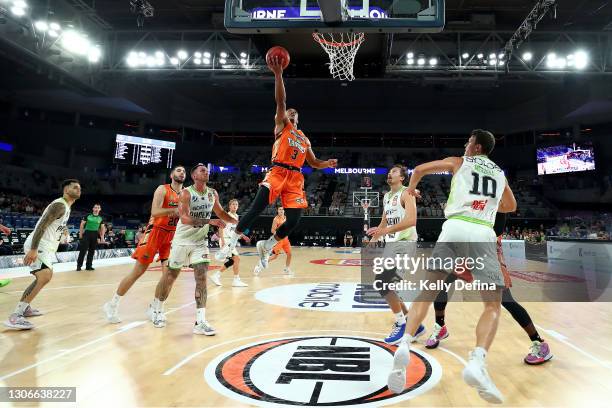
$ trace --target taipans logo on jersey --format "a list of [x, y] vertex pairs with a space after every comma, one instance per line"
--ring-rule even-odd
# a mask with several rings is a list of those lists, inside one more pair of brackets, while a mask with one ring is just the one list
[[364, 266], [360, 258], [356, 258], [354, 259], [325, 259], [311, 260], [310, 263], [318, 264], [322, 265], [345, 266], [357, 266], [355, 267]]
[[168, 207], [178, 207], [179, 203], [176, 201], [169, 201], [168, 203]]
[[265, 303], [288, 308], [329, 312], [384, 312], [389, 310], [386, 302], [372, 286], [353, 282], [323, 282], [319, 283], [294, 284], [271, 287], [258, 291], [255, 296], [257, 300]]
[[295, 140], [291, 138], [288, 138], [288, 142], [290, 147], [294, 147], [298, 149], [301, 152], [299, 153], [304, 153], [306, 152], [306, 148], [302, 146], [302, 144]]
[[412, 350], [405, 390], [399, 395], [391, 394], [386, 385], [388, 372], [392, 364], [394, 347], [377, 340], [362, 337], [324, 336], [274, 339], [259, 343], [253, 343], [228, 352], [214, 359], [205, 369], [205, 379], [212, 388], [224, 395], [242, 403], [265, 407], [295, 405], [302, 406], [377, 406], [398, 403], [422, 394], [435, 386], [440, 380], [442, 371], [438, 362], [430, 356], [420, 351]]

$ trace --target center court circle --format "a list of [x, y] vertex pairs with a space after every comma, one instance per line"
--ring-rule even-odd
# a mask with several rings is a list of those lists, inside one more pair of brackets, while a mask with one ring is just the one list
[[390, 393], [386, 386], [387, 376], [392, 364], [394, 348], [378, 340], [362, 337], [328, 336], [308, 336], [283, 338], [248, 344], [218, 356], [206, 366], [204, 373], [205, 380], [212, 388], [223, 395], [243, 403], [264, 407], [289, 405], [312, 406], [379, 406], [401, 402], [422, 394], [434, 387], [440, 380], [442, 371], [438, 362], [430, 356], [420, 351], [412, 350], [405, 391], [398, 395]]
[[[277, 286], [259, 290], [254, 297], [261, 302], [273, 305], [296, 309], [333, 312], [377, 312], [390, 311], [387, 303], [372, 286], [354, 282], [320, 282]], [[406, 301], [407, 306], [411, 304]]]

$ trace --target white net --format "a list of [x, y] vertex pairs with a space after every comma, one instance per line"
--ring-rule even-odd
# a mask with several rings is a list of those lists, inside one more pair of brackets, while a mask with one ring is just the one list
[[337, 79], [351, 81], [355, 79], [353, 72], [353, 68], [356, 54], [360, 46], [365, 39], [364, 33], [313, 33], [313, 37], [322, 47], [326, 52], [330, 58], [329, 69], [332, 77]]

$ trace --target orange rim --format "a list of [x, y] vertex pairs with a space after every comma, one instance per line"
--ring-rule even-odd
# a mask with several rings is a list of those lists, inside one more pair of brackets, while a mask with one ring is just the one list
[[341, 42], [329, 41], [324, 38], [321, 33], [313, 33], [314, 38], [319, 44], [323, 44], [328, 46], [341, 48], [342, 47], [347, 47], [355, 45], [364, 41], [364, 33], [358, 33], [357, 38], [350, 42]]

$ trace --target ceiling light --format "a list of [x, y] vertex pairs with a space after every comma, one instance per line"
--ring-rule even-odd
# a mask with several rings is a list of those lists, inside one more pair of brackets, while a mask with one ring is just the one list
[[184, 60], [187, 59], [188, 55], [186, 51], [184, 50], [180, 50], [177, 52], [177, 56], [180, 60]]
[[533, 57], [532, 53], [530, 52], [524, 52], [522, 56], [522, 59], [525, 61], [531, 61]]
[[228, 56], [229, 55], [225, 52], [221, 52], [220, 55], [221, 58], [227, 58]]
[[588, 64], [588, 58], [589, 60], [588, 54], [584, 51], [580, 50], [574, 53], [574, 64], [576, 68], [577, 69], [581, 70], [586, 68]]
[[40, 31], [47, 31], [49, 27], [46, 21], [40, 20], [35, 23], [35, 28]]

